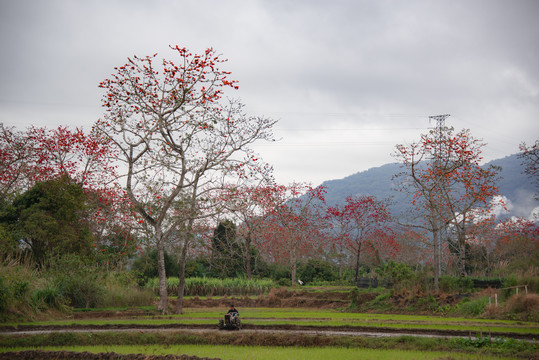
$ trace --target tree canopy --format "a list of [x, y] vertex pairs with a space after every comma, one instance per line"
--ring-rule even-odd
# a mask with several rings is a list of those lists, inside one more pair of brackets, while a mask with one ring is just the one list
[[87, 221], [84, 217], [85, 202], [86, 198], [82, 187], [66, 176], [55, 179], [37, 183], [29, 190], [17, 196], [11, 204], [4, 206], [0, 220], [7, 232], [2, 240], [10, 248], [22, 247], [30, 250], [37, 263], [42, 263], [47, 256], [58, 253], [68, 253], [89, 254], [92, 247], [92, 238]]

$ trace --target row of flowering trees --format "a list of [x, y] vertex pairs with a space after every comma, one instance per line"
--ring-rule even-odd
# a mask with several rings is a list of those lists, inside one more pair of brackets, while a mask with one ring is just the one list
[[[160, 297], [159, 309], [167, 312], [168, 306], [164, 254], [166, 247], [175, 247], [180, 254], [180, 265], [184, 267], [189, 248], [202, 224], [224, 213], [239, 214], [246, 235], [243, 248], [245, 257], [249, 257], [252, 241], [274, 259], [287, 258], [291, 267], [292, 281], [296, 282], [296, 264], [300, 256], [316, 248], [320, 252], [328, 241], [320, 241], [326, 234], [322, 222], [322, 190], [295, 184], [287, 187], [275, 185], [271, 177], [271, 167], [263, 162], [250, 148], [257, 141], [273, 141], [272, 130], [275, 121], [267, 118], [245, 115], [241, 102], [223, 99], [225, 94], [238, 88], [237, 82], [227, 77], [231, 74], [221, 68], [226, 61], [209, 48], [202, 54], [192, 54], [186, 48], [170, 47], [177, 60], [156, 61], [156, 55], [129, 58], [126, 64], [115, 69], [111, 77], [100, 84], [106, 93], [102, 101], [106, 111], [104, 119], [98, 121], [94, 129], [113, 147], [120, 162], [126, 195], [139, 223], [149, 233], [150, 245], [157, 249]], [[183, 267], [180, 274], [179, 298], [177, 311], [181, 313], [184, 273]], [[351, 236], [351, 231], [345, 230], [340, 236]]]
[[88, 134], [79, 129], [71, 130], [62, 126], [53, 130], [32, 127], [24, 131], [5, 127], [0, 123], [0, 196], [1, 216], [0, 232], [2, 248], [4, 252], [17, 247], [18, 242], [31, 249], [37, 263], [42, 263], [47, 252], [57, 252], [71, 248], [65, 243], [85, 238], [77, 247], [80, 251], [94, 248], [102, 250], [106, 247], [121, 253], [132, 249], [134, 244], [130, 238], [131, 230], [134, 225], [128, 205], [125, 200], [121, 189], [116, 182], [117, 176], [115, 166], [108, 160], [110, 156], [114, 156], [114, 148], [94, 131]]
[[[210, 48], [201, 54], [192, 54], [186, 49], [175, 46], [170, 48], [176, 59], [158, 61], [157, 55], [131, 58], [99, 85], [105, 92], [103, 98], [104, 118], [98, 121], [89, 133], [60, 127], [54, 130], [31, 128], [24, 132], [2, 126], [0, 137], [0, 189], [2, 210], [0, 216], [0, 236], [12, 245], [22, 241], [30, 248], [46, 247], [53, 231], [39, 235], [45, 216], [55, 212], [54, 222], [65, 225], [68, 213], [77, 213], [77, 223], [84, 222], [91, 247], [101, 250], [115, 239], [120, 243], [115, 249], [121, 256], [127, 246], [157, 250], [160, 301], [158, 309], [168, 312], [167, 275], [165, 265], [165, 249], [179, 254], [180, 282], [176, 312], [182, 312], [185, 265], [196, 244], [202, 242], [211, 248], [211, 229], [223, 218], [235, 219], [238, 243], [231, 248], [244, 260], [246, 276], [251, 277], [252, 249], [256, 248], [266, 260], [286, 263], [290, 266], [292, 283], [296, 283], [296, 266], [302, 259], [318, 256], [338, 263], [342, 267], [351, 263], [357, 280], [361, 259], [367, 254], [375, 258], [398, 258], [409, 252], [408, 261], [429, 261], [430, 257], [417, 256], [427, 248], [408, 246], [423, 241], [423, 229], [433, 233], [434, 269], [440, 268], [440, 229], [449, 226], [456, 231], [459, 265], [465, 272], [466, 246], [470, 241], [471, 229], [489, 208], [489, 199], [497, 193], [494, 169], [483, 170], [479, 165], [481, 144], [465, 131], [455, 134], [448, 128], [423, 136], [420, 142], [397, 148], [397, 156], [405, 166], [403, 188], [414, 196], [412, 202], [421, 220], [405, 227], [396, 224], [388, 210], [388, 202], [368, 196], [349, 196], [343, 204], [328, 206], [324, 201], [324, 189], [301, 184], [279, 185], [272, 180], [272, 168], [253, 152], [252, 145], [260, 141], [273, 141], [274, 120], [245, 114], [243, 103], [224, 97], [238, 88], [237, 82], [228, 78], [230, 73], [222, 69], [226, 61]], [[40, 182], [64, 181], [59, 191], [79, 189], [86, 196], [84, 201], [74, 202], [69, 211], [53, 207], [55, 194], [40, 188], [29, 194]]]
[[400, 231], [391, 217], [387, 201], [379, 200], [371, 196], [349, 196], [343, 205], [338, 204], [331, 206], [326, 204], [324, 196], [326, 190], [322, 187], [313, 187], [307, 184], [294, 183], [287, 186], [277, 184], [245, 188], [236, 187], [227, 190], [227, 215], [241, 225], [237, 232], [237, 237], [242, 243], [242, 254], [245, 254], [246, 274], [250, 277], [250, 247], [254, 245], [267, 261], [286, 263], [290, 268], [292, 284], [297, 282], [297, 263], [313, 257], [324, 258], [336, 263], [341, 268], [353, 264], [357, 281], [362, 253], [375, 254], [382, 258], [394, 257], [399, 249], [399, 245], [395, 242], [396, 234]]
[[[86, 254], [91, 250], [102, 251], [111, 245], [111, 239], [117, 239], [118, 255], [126, 255], [125, 248], [139, 247], [171, 250], [180, 254], [180, 265], [185, 265], [189, 248], [195, 240], [202, 240], [206, 246], [211, 246], [208, 235], [217, 218], [229, 217], [239, 224], [237, 240], [242, 243], [236, 255], [245, 259], [247, 277], [251, 276], [251, 248], [256, 248], [267, 261], [286, 263], [292, 268], [292, 282], [296, 283], [296, 267], [298, 262], [313, 256], [322, 256], [334, 249], [338, 257], [346, 257], [350, 251], [357, 255], [355, 265], [357, 271], [362, 242], [369, 242], [369, 247], [362, 248], [364, 252], [371, 252], [391, 236], [391, 229], [383, 227], [390, 222], [386, 204], [369, 197], [348, 198], [346, 206], [327, 207], [324, 201], [324, 190], [303, 184], [279, 185], [272, 182], [266, 165], [255, 174], [256, 168], [245, 159], [235, 169], [236, 159], [226, 166], [241, 173], [235, 178], [229, 174], [197, 180], [203, 183], [198, 189], [196, 180], [178, 191], [177, 184], [164, 177], [153, 181], [145, 180], [153, 173], [149, 161], [139, 170], [130, 172], [134, 165], [113, 165], [112, 157], [121, 158], [115, 142], [94, 129], [87, 135], [80, 129], [70, 130], [62, 126], [53, 130], [34, 128], [23, 131], [2, 127], [2, 190], [4, 194], [0, 222], [12, 229], [26, 227], [24, 232], [11, 231], [11, 236], [2, 237], [2, 244], [14, 249], [21, 244], [31, 250], [39, 264], [48, 252], [76, 252]], [[62, 212], [65, 216], [54, 221], [72, 224], [64, 231], [71, 236], [60, 236], [58, 230], [42, 231], [47, 228], [45, 218], [32, 215], [35, 222], [30, 227], [26, 213], [37, 206], [43, 213]], [[10, 209], [25, 201], [29, 203], [28, 208], [13, 215]], [[86, 243], [84, 248], [71, 246], [76, 243], [75, 238]], [[63, 206], [55, 210], [50, 206], [52, 201]], [[39, 231], [29, 231], [29, 227], [41, 230], [41, 236], [36, 235]], [[379, 236], [386, 230], [387, 239]], [[56, 245], [52, 239], [59, 235]], [[188, 174], [179, 177], [185, 181]], [[123, 178], [127, 186], [120, 185]], [[164, 299], [169, 294], [160, 294]]]

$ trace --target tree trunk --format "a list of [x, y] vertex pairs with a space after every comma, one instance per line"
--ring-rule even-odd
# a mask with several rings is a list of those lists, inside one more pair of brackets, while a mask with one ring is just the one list
[[296, 251], [294, 248], [291, 252], [290, 258], [291, 266], [291, 285], [294, 286], [296, 285], [297, 273], [297, 266]]
[[176, 314], [183, 314], [183, 307], [185, 287], [185, 271], [186, 259], [189, 242], [189, 235], [187, 235], [185, 239], [184, 246], [183, 246], [180, 258], [180, 270], [179, 277], [178, 296], [176, 308]]
[[159, 294], [160, 298], [159, 303], [157, 309], [161, 311], [164, 314], [168, 314], [168, 296], [166, 280], [166, 273], [164, 255], [164, 240], [163, 242], [161, 231], [156, 231], [157, 247], [158, 272], [159, 284]]
[[362, 242], [358, 243], [358, 247], [356, 255], [356, 259], [355, 274], [355, 281], [356, 285], [358, 283], [359, 275], [360, 254], [361, 248], [361, 243]]
[[466, 277], [467, 273], [466, 272], [466, 250], [465, 235], [462, 231], [457, 234], [459, 250], [458, 258], [459, 260], [459, 268], [460, 276], [462, 277]]
[[252, 273], [251, 264], [251, 233], [249, 229], [246, 239], [245, 248], [246, 273], [247, 279], [247, 280], [251, 280]]
[[440, 266], [439, 245], [439, 231], [438, 229], [434, 229], [432, 230], [433, 240], [434, 264], [434, 289], [435, 291], [439, 291], [439, 272]]

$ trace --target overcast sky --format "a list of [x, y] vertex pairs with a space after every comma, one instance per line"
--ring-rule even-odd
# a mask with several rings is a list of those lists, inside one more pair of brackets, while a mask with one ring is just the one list
[[248, 113], [279, 119], [275, 132], [280, 142], [255, 147], [263, 159], [274, 166], [277, 181], [286, 184], [292, 181], [305, 181], [317, 185], [326, 180], [341, 178], [372, 167], [395, 161], [391, 156], [395, 144], [415, 141], [429, 129], [428, 115], [451, 114], [446, 123], [458, 129], [467, 128], [488, 144], [484, 150], [485, 159], [490, 160], [516, 153], [520, 142], [533, 143], [539, 136], [539, 0], [427, 0], [423, 1], [377, 0], [364, 1], [270, 0], [119, 1], [113, 0], [0, 0], [0, 122], [23, 129], [31, 125], [54, 128], [59, 125], [80, 126], [87, 130], [104, 112], [100, 100], [104, 92], [97, 86], [130, 56], [158, 53], [166, 58], [173, 55], [167, 46], [176, 44], [196, 52], [212, 47], [230, 61], [226, 65], [241, 87], [235, 96], [245, 102]]

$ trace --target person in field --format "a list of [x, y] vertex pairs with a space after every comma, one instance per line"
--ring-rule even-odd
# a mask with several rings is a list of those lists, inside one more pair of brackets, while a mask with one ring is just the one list
[[239, 313], [237, 309], [235, 308], [233, 304], [231, 304], [229, 309], [227, 313], [228, 314], [229, 314], [234, 318], [239, 315]]
[[239, 317], [239, 311], [235, 308], [233, 304], [231, 304], [227, 313], [225, 314], [224, 319], [219, 321], [219, 329], [221, 330], [225, 329], [230, 330], [239, 330], [241, 327], [241, 321]]

